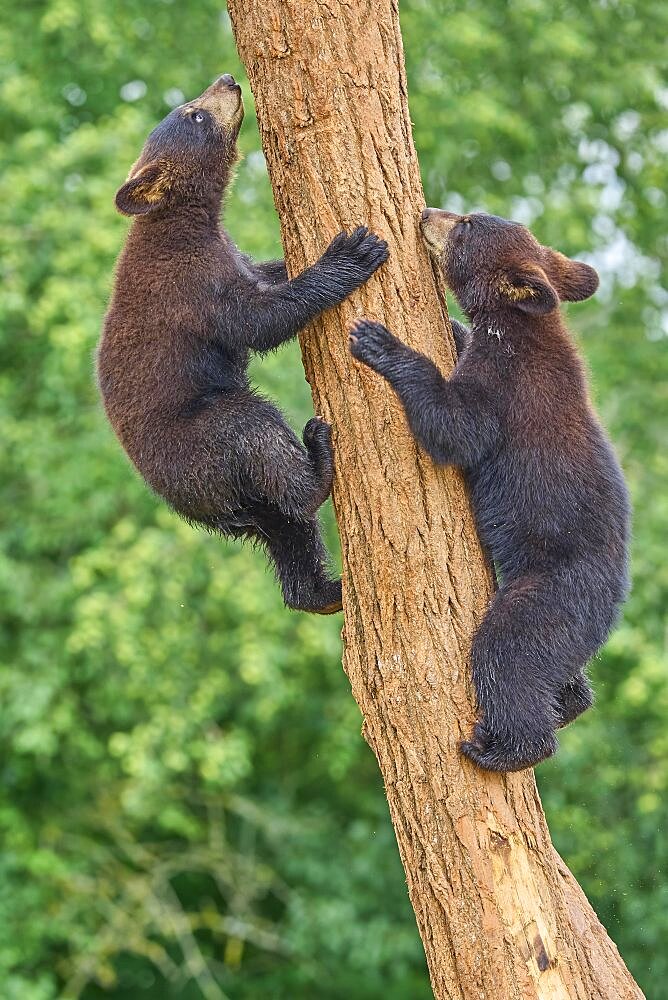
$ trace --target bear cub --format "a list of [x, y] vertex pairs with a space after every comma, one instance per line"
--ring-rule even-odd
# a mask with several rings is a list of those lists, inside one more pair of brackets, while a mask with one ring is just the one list
[[338, 304], [366, 281], [387, 258], [387, 245], [364, 227], [337, 236], [317, 262], [290, 281], [283, 261], [256, 264], [236, 249], [219, 222], [221, 205], [237, 155], [236, 143], [244, 112], [240, 87], [230, 75], [223, 75], [198, 98], [172, 111], [151, 133], [140, 157], [115, 197], [118, 210], [135, 218], [117, 267], [113, 293], [97, 355], [98, 382], [108, 417], [123, 447], [150, 487], [184, 518], [222, 535], [249, 539], [265, 547], [274, 564], [287, 606], [324, 615], [341, 609], [341, 582], [330, 578], [316, 512], [330, 493], [333, 469], [330, 426], [314, 416], [304, 428], [302, 445], [275, 406], [252, 390], [247, 373], [250, 352], [269, 352], [294, 336], [320, 312]]
[[590, 405], [582, 364], [562, 320], [558, 302], [584, 300], [595, 292], [599, 280], [594, 269], [539, 244], [524, 226], [485, 214], [460, 215], [426, 208], [421, 223], [423, 237], [472, 327], [452, 323], [458, 356], [454, 371], [447, 380], [430, 360], [406, 346], [378, 323], [362, 320], [351, 331], [352, 355], [384, 377], [397, 393], [416, 441], [439, 463], [456, 465], [465, 470], [480, 538], [497, 571], [500, 585], [474, 638], [471, 662], [479, 715], [471, 739], [461, 744], [461, 751], [482, 768], [499, 771], [521, 770], [549, 757], [557, 748], [555, 732], [592, 705], [592, 694], [583, 668], [606, 640], [628, 590], [629, 503], [623, 476], [612, 448]]

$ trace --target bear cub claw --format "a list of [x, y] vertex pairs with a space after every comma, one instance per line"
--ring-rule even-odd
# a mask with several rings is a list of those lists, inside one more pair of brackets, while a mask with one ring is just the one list
[[497, 734], [489, 731], [483, 722], [476, 722], [471, 740], [460, 743], [460, 751], [469, 759], [483, 769], [500, 772], [518, 771], [533, 767], [554, 754], [559, 747], [556, 738], [551, 730], [541, 733], [519, 733], [508, 732]]

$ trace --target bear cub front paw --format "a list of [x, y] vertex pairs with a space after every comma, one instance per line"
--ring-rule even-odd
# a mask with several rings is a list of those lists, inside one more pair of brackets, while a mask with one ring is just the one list
[[335, 270], [337, 279], [349, 284], [351, 291], [365, 281], [389, 258], [388, 244], [365, 226], [359, 226], [350, 234], [343, 231], [334, 238], [320, 259], [319, 264]]
[[349, 345], [351, 353], [356, 359], [370, 367], [377, 370], [393, 351], [402, 346], [400, 341], [380, 323], [365, 319], [361, 319], [356, 322], [349, 332]]

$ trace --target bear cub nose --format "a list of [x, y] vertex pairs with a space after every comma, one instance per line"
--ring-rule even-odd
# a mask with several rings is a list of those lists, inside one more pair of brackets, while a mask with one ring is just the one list
[[231, 74], [225, 74], [220, 76], [216, 82], [217, 84], [232, 88], [237, 86], [236, 82], [234, 78]]

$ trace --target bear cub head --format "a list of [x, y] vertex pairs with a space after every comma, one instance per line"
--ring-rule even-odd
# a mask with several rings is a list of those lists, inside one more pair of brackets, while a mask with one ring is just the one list
[[572, 260], [562, 254], [540, 244], [524, 225], [482, 213], [462, 215], [427, 207], [422, 213], [421, 232], [430, 252], [438, 261], [443, 269], [445, 280], [465, 313], [472, 318], [481, 314], [494, 316], [507, 310], [518, 310], [530, 316], [542, 316], [557, 309], [560, 301], [579, 301], [590, 297], [598, 287], [597, 272], [587, 264]]
[[226, 74], [221, 76], [198, 98], [172, 110], [149, 135], [141, 155], [132, 168], [126, 181], [116, 194], [116, 206], [122, 214], [134, 216], [161, 215], [180, 205], [215, 207], [219, 204], [232, 167], [237, 159], [236, 142], [244, 114], [241, 89], [232, 76]]

